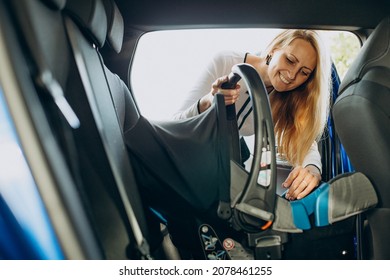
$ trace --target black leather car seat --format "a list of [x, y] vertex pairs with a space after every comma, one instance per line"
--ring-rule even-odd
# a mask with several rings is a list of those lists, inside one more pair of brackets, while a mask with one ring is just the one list
[[362, 258], [377, 259], [390, 259], [390, 244], [388, 240], [390, 232], [390, 112], [390, 17], [386, 17], [376, 28], [365, 43], [353, 64], [350, 68], [341, 84], [339, 94], [332, 111], [335, 123], [336, 130], [345, 148], [356, 171], [364, 173], [370, 180], [374, 186], [379, 200], [377, 207], [366, 214], [368, 225], [363, 244], [365, 254]]
[[[16, 3], [10, 1], [8, 6], [14, 19], [20, 45], [24, 47], [24, 57], [28, 62], [28, 66], [17, 74], [22, 77], [31, 76], [36, 90], [26, 91], [25, 95], [39, 96], [39, 100], [34, 104], [28, 104], [29, 109], [34, 112], [42, 110], [43, 120], [34, 123], [40, 130], [48, 120], [51, 128], [45, 130], [46, 135], [42, 135], [42, 143], [46, 143], [47, 138], [54, 136], [58, 150], [52, 149], [53, 143], [42, 148], [49, 159], [57, 182], [55, 188], [61, 195], [62, 202], [72, 221], [71, 229], [75, 230], [77, 245], [65, 243], [66, 234], [59, 234], [64, 252], [64, 258], [111, 259], [146, 258], [149, 254], [147, 238], [148, 234], [147, 219], [144, 215], [144, 211], [122, 137], [122, 126], [127, 125], [126, 118], [119, 119], [112, 100], [112, 91], [125, 100], [128, 90], [116, 75], [108, 71], [98, 51], [105, 44], [107, 33], [106, 11], [102, 1], [29, 0]], [[114, 41], [114, 37], [110, 37], [111, 47], [118, 50], [122, 41]], [[120, 34], [114, 27], [110, 21], [110, 34]], [[69, 173], [70, 179], [63, 184], [60, 179]], [[129, 116], [137, 118], [137, 110], [128, 110], [136, 115]], [[61, 171], [57, 166], [64, 160]], [[77, 255], [73, 253], [77, 248], [81, 253]]]

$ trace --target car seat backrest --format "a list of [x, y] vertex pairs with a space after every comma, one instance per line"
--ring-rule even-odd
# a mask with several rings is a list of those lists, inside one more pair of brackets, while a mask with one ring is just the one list
[[82, 1], [67, 1], [65, 8], [66, 11], [81, 28], [81, 30], [88, 39], [100, 49], [105, 44], [107, 32], [107, 18], [104, 6], [102, 2], [103, 1], [86, 0]]
[[390, 161], [390, 78], [390, 17], [386, 17], [375, 29], [366, 41], [356, 59], [348, 71], [340, 87], [340, 94], [335, 103], [332, 111], [335, 123], [336, 130], [356, 171], [364, 173], [372, 182], [376, 190], [379, 200], [377, 208], [367, 213], [368, 220], [373, 239], [372, 258], [390, 258], [390, 246], [386, 239], [390, 234], [390, 175], [389, 171]]
[[[104, 69], [107, 77], [107, 81], [110, 88], [113, 101], [118, 117], [120, 125], [123, 131], [130, 129], [136, 124], [140, 117], [140, 111], [135, 99], [124, 82], [120, 79], [118, 75], [111, 72], [105, 64]], [[109, 47], [117, 54], [121, 52], [124, 34], [124, 25], [123, 18], [116, 4], [111, 0], [104, 0], [104, 4], [106, 11], [108, 23], [106, 42], [107, 40], [106, 49]]]
[[[10, 14], [14, 17], [15, 32], [18, 36], [18, 43], [24, 49], [18, 62], [25, 65], [24, 70], [17, 73], [19, 79], [29, 79], [35, 87], [23, 89], [23, 94], [29, 96], [27, 106], [34, 116], [37, 111], [41, 114], [39, 118], [31, 117], [42, 145], [42, 150], [46, 157], [57, 187], [53, 192], [60, 195], [66, 214], [62, 217], [59, 212], [54, 216], [49, 212], [52, 224], [59, 233], [58, 238], [63, 247], [64, 258], [101, 258], [102, 254], [95, 233], [91, 228], [91, 221], [84, 198], [79, 195], [82, 191], [85, 181], [80, 178], [79, 167], [84, 167], [86, 174], [90, 170], [80, 162], [80, 155], [77, 150], [81, 145], [74, 138], [78, 131], [77, 125], [72, 126], [63, 118], [66, 114], [56, 100], [61, 99], [61, 104], [71, 104], [67, 109], [74, 110], [76, 116], [80, 117], [79, 112], [72, 105], [67, 94], [70, 86], [78, 82], [72, 70], [72, 60], [62, 19], [62, 9], [66, 1], [56, 1], [22, 0], [20, 1], [8, 1]], [[69, 223], [64, 223], [65, 219], [70, 219]], [[51, 201], [45, 201], [50, 206]], [[77, 236], [72, 240], [73, 234]]]
[[[106, 41], [117, 53], [122, 48], [124, 26], [123, 19], [115, 3], [110, 0], [101, 1], [89, 0], [85, 1], [82, 5], [77, 1], [67, 1], [66, 9], [72, 18], [80, 28], [81, 31], [86, 37], [89, 42], [96, 45], [98, 50], [104, 46]], [[139, 109], [134, 99], [125, 83], [115, 74], [110, 71], [104, 63], [99, 51], [97, 52], [101, 62], [100, 70], [100, 74], [104, 74], [105, 78], [102, 76], [109, 86], [103, 85], [111, 94], [122, 131], [135, 125], [139, 118]]]
[[103, 144], [118, 190], [119, 199], [118, 203], [123, 204], [127, 221], [131, 228], [136, 244], [135, 248], [148, 251], [148, 245], [143, 235], [148, 232], [142, 204], [133, 172], [124, 142], [121, 121], [125, 122], [126, 118], [118, 116], [118, 112], [123, 113], [135, 111], [135, 121], [137, 121], [137, 111], [135, 107], [131, 108], [123, 107], [117, 111], [113, 102], [114, 96], [119, 96], [127, 101], [129, 92], [123, 82], [106, 68], [98, 49], [104, 45], [107, 34], [107, 17], [102, 0], [90, 0], [81, 2], [76, 0], [68, 0], [65, 10], [71, 16], [65, 18], [65, 23], [70, 42], [86, 95], [101, 137]]
[[340, 86], [339, 95], [343, 93], [346, 89], [363, 78], [367, 72], [374, 68], [378, 67], [382, 67], [389, 68], [389, 61], [390, 57], [389, 42], [390, 38], [389, 31], [390, 33], [389, 25], [390, 17], [386, 17], [378, 25], [365, 43], [354, 62], [350, 67], [345, 76]]
[[390, 16], [381, 22], [368, 39], [348, 71], [340, 87], [340, 95], [334, 106], [333, 113], [338, 132], [355, 168], [364, 173], [371, 179], [380, 195], [380, 202], [378, 206], [390, 208], [390, 188], [386, 187], [389, 181], [388, 173], [386, 169], [390, 163], [389, 151], [390, 131], [389, 119], [390, 111], [389, 103], [390, 99], [390, 85], [388, 77], [390, 70]]
[[[107, 33], [106, 11], [101, 1], [22, 0], [10, 2], [9, 6], [16, 17], [19, 39], [25, 51], [25, 55], [30, 67], [25, 69], [31, 72], [42, 107], [51, 126], [49, 131], [53, 134], [60, 150], [54, 151], [48, 147], [43, 148], [48, 157], [54, 160], [50, 163], [54, 168], [64, 156], [64, 169], [54, 175], [60, 178], [67, 172], [71, 173], [74, 183], [58, 184], [58, 189], [66, 209], [70, 213], [72, 222], [84, 254], [81, 258], [101, 258], [120, 259], [129, 257], [127, 247], [138, 232], [138, 237], [147, 231], [141, 203], [127, 155], [116, 113], [114, 109], [102, 62], [97, 49], [105, 44]], [[50, 94], [54, 83], [57, 94], [63, 98], [80, 122], [79, 126], [64, 125], [64, 120], [55, 104], [55, 94]], [[64, 24], [64, 20], [77, 29], [72, 38], [79, 49], [76, 57], [69, 40], [68, 26]], [[84, 72], [78, 70], [77, 59], [82, 59], [85, 64]], [[42, 73], [50, 73], [50, 81], [43, 84]], [[135, 234], [132, 222], [139, 222], [141, 228]], [[84, 77], [90, 81], [90, 88], [85, 88]], [[67, 254], [68, 246], [65, 250], [65, 257], [71, 257], [75, 254]], [[25, 71], [17, 75], [26, 75]], [[128, 213], [129, 205], [132, 213]], [[91, 96], [96, 103], [91, 102]]]
[[124, 23], [123, 18], [117, 6], [114, 1], [110, 0], [104, 0], [103, 4], [104, 4], [107, 16], [108, 23], [107, 34], [107, 41], [114, 51], [117, 53], [121, 52], [122, 47], [124, 32]]

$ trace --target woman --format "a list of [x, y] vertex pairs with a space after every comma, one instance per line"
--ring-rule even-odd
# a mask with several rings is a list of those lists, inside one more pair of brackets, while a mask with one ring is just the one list
[[176, 119], [188, 118], [204, 112], [212, 105], [214, 96], [218, 91], [224, 95], [226, 105], [235, 104], [240, 135], [244, 136], [253, 135], [253, 115], [248, 93], [244, 83], [239, 83], [235, 89], [229, 90], [220, 89], [221, 84], [226, 81], [233, 65], [244, 62], [253, 66], [261, 77], [269, 94], [272, 114], [275, 127], [275, 136], [277, 140], [278, 152], [294, 167], [282, 186], [288, 189], [285, 197], [291, 200], [303, 198], [319, 185], [321, 178], [321, 159], [316, 142], [322, 134], [326, 123], [329, 110], [331, 61], [328, 53], [316, 31], [306, 30], [285, 30], [274, 38], [263, 54], [259, 55], [234, 52], [224, 52], [215, 57], [184, 103], [181, 110], [175, 115]]

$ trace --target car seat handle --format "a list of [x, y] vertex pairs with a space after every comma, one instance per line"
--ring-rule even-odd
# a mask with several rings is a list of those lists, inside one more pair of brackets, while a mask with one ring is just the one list
[[[274, 218], [276, 195], [276, 151], [274, 133], [274, 129], [270, 107], [269, 98], [263, 82], [255, 68], [248, 64], [242, 63], [232, 66], [232, 73], [241, 77], [247, 87], [252, 103], [254, 118], [254, 127], [255, 133], [253, 162], [244, 187], [241, 193], [235, 198], [233, 198], [233, 209], [234, 213], [233, 217], [235, 226], [249, 232], [254, 232], [259, 231], [263, 228], [264, 224], [270, 224]], [[262, 176], [267, 177], [266, 180], [259, 180]], [[256, 208], [260, 211], [251, 211]]]

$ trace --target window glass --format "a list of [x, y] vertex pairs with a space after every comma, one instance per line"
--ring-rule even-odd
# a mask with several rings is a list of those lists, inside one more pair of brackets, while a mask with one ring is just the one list
[[[200, 30], [184, 30], [151, 32], [142, 36], [139, 41], [132, 66], [130, 79], [132, 89], [142, 114], [149, 119], [165, 120], [170, 118], [178, 110], [183, 99], [194, 84], [206, 65], [217, 52], [225, 50], [232, 50], [257, 53], [263, 50], [276, 34], [280, 32], [280, 29], [204, 29]], [[353, 34], [348, 32], [322, 31], [321, 32], [329, 49], [341, 80], [360, 48], [359, 39]]]

